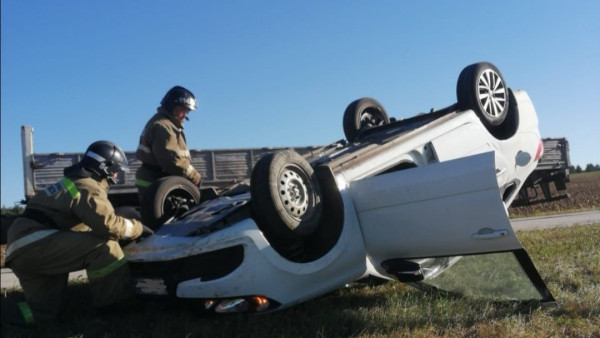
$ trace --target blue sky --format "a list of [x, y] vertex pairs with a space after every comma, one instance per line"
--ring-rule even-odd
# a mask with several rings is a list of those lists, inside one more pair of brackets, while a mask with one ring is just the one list
[[1, 0], [1, 204], [9, 206], [23, 197], [20, 125], [34, 126], [34, 151], [39, 153], [82, 152], [93, 140], [108, 139], [128, 150], [135, 150], [141, 129], [169, 88], [179, 83], [194, 92], [200, 104], [185, 127], [189, 148], [200, 149], [320, 145], [343, 138], [342, 115], [346, 106], [356, 98], [371, 96], [382, 102], [390, 116], [405, 117], [455, 103], [456, 80], [463, 67], [478, 61], [491, 61], [501, 70], [510, 88], [527, 90], [538, 112], [542, 137], [568, 137], [572, 164], [600, 163], [600, 111], [598, 104], [600, 84], [600, 2], [596, 1], [311, 1], [143, 1]]

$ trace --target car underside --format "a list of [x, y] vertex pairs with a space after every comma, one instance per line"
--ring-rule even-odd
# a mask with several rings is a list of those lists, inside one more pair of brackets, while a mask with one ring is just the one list
[[142, 205], [142, 219], [155, 228], [155, 235], [125, 246], [125, 253], [135, 277], [137, 290], [141, 295], [199, 301], [205, 310], [220, 312], [271, 311], [292, 306], [368, 276], [473, 296], [504, 300], [550, 302], [554, 300], [515, 234], [508, 219], [507, 209], [541, 155], [537, 116], [528, 95], [522, 91], [512, 92], [494, 65], [485, 62], [467, 66], [460, 74], [457, 86], [458, 102], [440, 110], [401, 120], [390, 119], [380, 103], [368, 97], [350, 103], [344, 114], [344, 130], [346, 138], [301, 156], [290, 150], [263, 155], [255, 164], [251, 179], [200, 203], [190, 186], [170, 177], [158, 182], [153, 200]]

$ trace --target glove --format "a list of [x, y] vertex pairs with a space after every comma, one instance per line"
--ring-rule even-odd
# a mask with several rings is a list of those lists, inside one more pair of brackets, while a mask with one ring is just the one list
[[200, 175], [198, 175], [194, 177], [192, 181], [195, 186], [200, 187], [201, 183], [201, 179]]
[[154, 233], [154, 231], [150, 228], [147, 226], [142, 224], [143, 229], [141, 234], [140, 237], [141, 238], [147, 237], [153, 235]]
[[201, 183], [201, 177], [200, 173], [191, 167], [191, 165], [190, 164], [191, 171], [187, 176], [187, 177], [195, 186], [199, 187]]

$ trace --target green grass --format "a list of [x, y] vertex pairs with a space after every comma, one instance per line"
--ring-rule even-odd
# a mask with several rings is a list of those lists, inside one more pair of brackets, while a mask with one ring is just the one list
[[[282, 311], [263, 315], [240, 315], [204, 317], [189, 309], [151, 304], [141, 313], [96, 317], [88, 305], [87, 284], [70, 285], [69, 291], [68, 324], [57, 327], [29, 330], [2, 326], [2, 337], [220, 337], [263, 337], [267, 336], [288, 337], [427, 337], [435, 336], [454, 337], [565, 337], [599, 337], [600, 331], [600, 224], [594, 225], [524, 232], [519, 231], [518, 235], [557, 301], [557, 306], [540, 308], [505, 302], [492, 302], [463, 297], [453, 297], [424, 292], [403, 284], [394, 282], [341, 289], [327, 295]], [[23, 295], [18, 290], [2, 294], [2, 308], [12, 305]]]

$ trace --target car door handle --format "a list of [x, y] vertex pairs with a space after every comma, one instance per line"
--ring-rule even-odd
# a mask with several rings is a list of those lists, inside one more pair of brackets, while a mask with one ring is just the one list
[[471, 238], [476, 239], [492, 239], [504, 237], [508, 235], [509, 233], [507, 229], [504, 229], [496, 230], [489, 228], [482, 228], [484, 229], [480, 229], [477, 233], [472, 234]]

